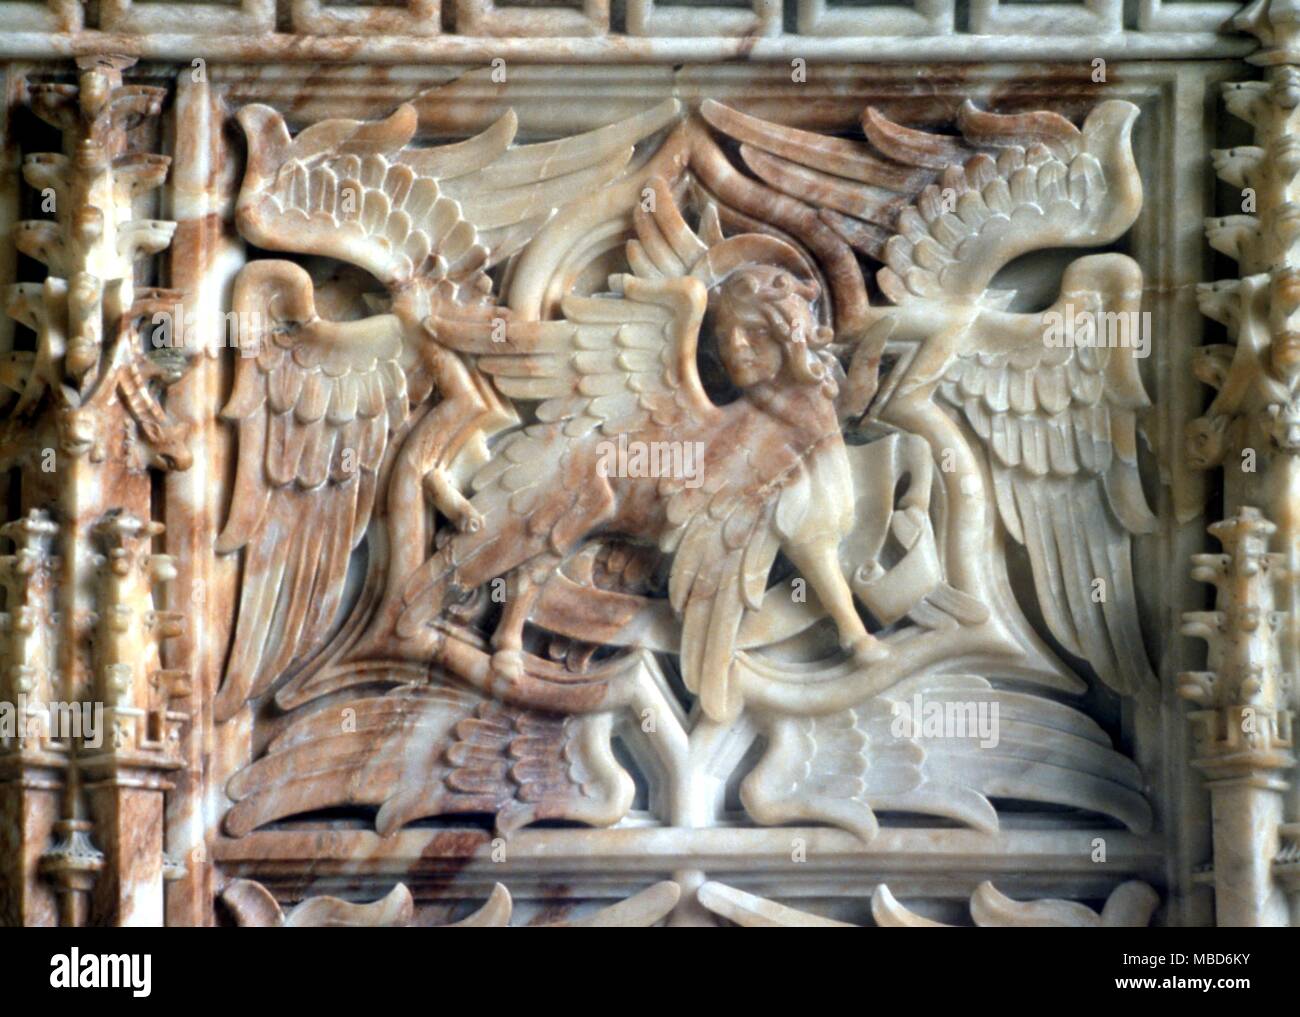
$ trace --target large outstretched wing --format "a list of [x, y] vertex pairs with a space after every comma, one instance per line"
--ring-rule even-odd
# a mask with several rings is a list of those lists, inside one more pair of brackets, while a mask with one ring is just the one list
[[1081, 711], [1045, 697], [1002, 689], [974, 675], [942, 674], [912, 678], [852, 709], [818, 717], [772, 719], [768, 726], [769, 749], [741, 786], [742, 800], [751, 816], [765, 824], [820, 821], [847, 828], [869, 841], [878, 828], [876, 812], [904, 812], [941, 816], [992, 834], [1000, 828], [993, 800], [1004, 799], [1067, 806], [1112, 817], [1139, 834], [1150, 830], [1152, 816], [1139, 767], [1113, 748], [1104, 731]]
[[469, 141], [434, 148], [408, 148], [419, 122], [414, 107], [406, 103], [379, 123], [334, 118], [314, 125], [291, 138], [282, 115], [265, 105], [244, 106], [238, 117], [250, 141], [249, 162], [238, 203], [238, 227], [249, 240], [268, 249], [326, 255], [367, 269], [391, 291], [416, 278], [451, 284], [461, 298], [481, 296], [490, 286], [484, 271], [523, 246], [557, 209], [615, 178], [629, 160], [635, 143], [673, 120], [680, 106], [670, 100], [644, 113], [593, 131], [560, 140], [511, 148], [518, 124], [513, 110]]
[[[967, 102], [958, 116], [967, 143], [980, 149], [944, 170], [939, 180], [926, 186], [914, 200], [899, 211], [881, 255], [886, 265], [876, 276], [882, 291], [899, 306], [920, 298], [999, 304], [1005, 295], [987, 292], [997, 272], [1019, 255], [1052, 247], [1100, 246], [1117, 238], [1132, 225], [1142, 206], [1141, 180], [1132, 157], [1130, 135], [1138, 108], [1127, 102], [1107, 101], [1093, 110], [1081, 130], [1057, 114], [1043, 112], [1013, 116], [979, 112]], [[876, 133], [884, 142], [887, 121], [876, 117]], [[934, 137], [920, 132], [908, 132], [916, 139]]]
[[[876, 277], [883, 293], [898, 305], [920, 298], [971, 303], [998, 297], [985, 291], [998, 271], [1018, 255], [1048, 247], [1093, 246], [1109, 243], [1130, 227], [1141, 207], [1141, 182], [1131, 154], [1130, 133], [1138, 108], [1127, 102], [1107, 101], [1092, 111], [1082, 129], [1050, 111], [1006, 116], [978, 111], [968, 100], [957, 113], [961, 138], [914, 130], [891, 122], [872, 107], [862, 114], [863, 141], [829, 138], [750, 117], [710, 100], [701, 105], [702, 116], [718, 130], [741, 142], [741, 157], [783, 207], [800, 204], [812, 214], [784, 216], [786, 228], [811, 248], [827, 252], [829, 274], [854, 271], [847, 261], [849, 249], [885, 265]], [[823, 233], [829, 226], [845, 246], [828, 245]], [[743, 192], [737, 186], [727, 192], [739, 200]]]
[[[1088, 661], [1109, 686], [1130, 695], [1151, 676], [1138, 619], [1131, 561], [1131, 536], [1156, 528], [1143, 493], [1137, 465], [1137, 413], [1150, 405], [1136, 367], [1142, 276], [1135, 263], [1119, 254], [1079, 259], [1068, 267], [1054, 312], [1061, 344], [1048, 344], [1048, 316], [1016, 315], [1018, 330], [995, 313], [975, 317], [936, 393], [962, 412], [988, 453], [1000, 516], [1011, 535], [1029, 551], [1039, 606], [1053, 635], [1073, 654]], [[1094, 110], [1081, 130], [1053, 114], [1035, 114], [1032, 119], [965, 112], [965, 132], [999, 148], [998, 158], [980, 153], [943, 179], [955, 192], [956, 213], [946, 212], [933, 184], [895, 220], [896, 235], [884, 246], [879, 285], [899, 306], [944, 297], [995, 306], [1003, 297], [987, 290], [998, 270], [1014, 257], [1039, 248], [1108, 242], [1130, 226], [1140, 207], [1140, 180], [1132, 161], [1128, 135], [1137, 110], [1127, 103], [1106, 103]], [[1065, 324], [1086, 315], [1097, 325], [1096, 341], [1127, 340], [1114, 348], [1064, 343]], [[1024, 333], [1017, 350], [997, 353], [1009, 330]], [[1103, 322], [1120, 322], [1123, 334], [1102, 336]]]
[[[895, 307], [870, 310], [865, 320], [930, 314], [935, 307], [977, 308], [957, 314], [971, 323], [953, 337], [930, 338], [909, 369], [909, 378], [932, 368], [938, 396], [964, 414], [989, 456], [1000, 514], [1010, 534], [1029, 550], [1039, 603], [1054, 635], [1071, 652], [1089, 661], [1110, 686], [1127, 693], [1150, 674], [1138, 624], [1131, 568], [1131, 536], [1154, 528], [1137, 473], [1136, 414], [1149, 403], [1137, 372], [1133, 349], [1048, 348], [1044, 316], [998, 314], [1014, 295], [990, 288], [998, 272], [1014, 258], [1036, 249], [1107, 244], [1130, 227], [1141, 207], [1141, 184], [1129, 143], [1137, 108], [1126, 102], [1102, 102], [1081, 127], [1049, 111], [1008, 116], [977, 111], [968, 101], [958, 113], [959, 138], [903, 128], [869, 107], [861, 118], [865, 140], [831, 139], [762, 121], [708, 102], [702, 113], [715, 128], [741, 142], [742, 160], [781, 202], [811, 205], [816, 219], [788, 217], [801, 241], [826, 243], [813, 227], [833, 229], [845, 246], [880, 264], [876, 282]], [[1092, 314], [1137, 312], [1142, 280], [1133, 262], [1116, 255], [1082, 259], [1067, 272], [1056, 314], [1071, 317], [1099, 293], [1102, 305], [1085, 308]]]
[[235, 802], [223, 821], [227, 834], [238, 837], [274, 820], [319, 809], [344, 806], [377, 806], [376, 829], [385, 836], [417, 818], [453, 813], [492, 813], [504, 833], [541, 819], [562, 819], [598, 825], [617, 823], [632, 805], [633, 782], [610, 751], [609, 734], [613, 719], [609, 714], [570, 716], [532, 712], [488, 701], [466, 689], [446, 688], [395, 689], [387, 694], [348, 701], [355, 723], [345, 730], [335, 709], [311, 712], [298, 717], [271, 742], [264, 755], [231, 778], [226, 791]]
[[[236, 286], [235, 309], [243, 322], [271, 322], [260, 337], [241, 336], [247, 355], [237, 358], [235, 391], [222, 415], [239, 426], [238, 473], [229, 517], [217, 550], [246, 552], [234, 642], [216, 709], [219, 719], [231, 717], [250, 696], [260, 695], [293, 664], [320, 649], [338, 611], [351, 553], [365, 534], [391, 435], [425, 393], [405, 375], [413, 340], [393, 314], [334, 325], [316, 316], [311, 281], [303, 270], [287, 261], [259, 261], [245, 267]], [[445, 289], [441, 311], [483, 303], [491, 284], [485, 270], [526, 242], [555, 209], [615, 176], [628, 161], [634, 143], [673, 120], [679, 105], [668, 102], [611, 126], [560, 141], [510, 148], [516, 128], [512, 113], [469, 142], [425, 149], [405, 149], [416, 128], [415, 112], [405, 105], [381, 123], [325, 120], [291, 137], [281, 115], [265, 106], [246, 106], [239, 116], [249, 139], [249, 162], [239, 200], [238, 223], [248, 240], [271, 249], [327, 255], [365, 268], [393, 291], [419, 280]]]

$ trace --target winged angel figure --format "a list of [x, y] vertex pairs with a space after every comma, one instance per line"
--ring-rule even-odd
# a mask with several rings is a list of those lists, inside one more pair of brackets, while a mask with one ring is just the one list
[[380, 483], [388, 477], [389, 542], [394, 548], [422, 546], [425, 490], [437, 511], [464, 529], [480, 523], [455, 485], [454, 472], [486, 461], [485, 436], [518, 420], [475, 369], [436, 341], [439, 322], [449, 316], [501, 320], [508, 312], [493, 303], [488, 270], [527, 243], [561, 205], [620, 174], [636, 142], [673, 119], [678, 107], [672, 102], [620, 124], [557, 142], [511, 147], [518, 121], [511, 111], [470, 141], [433, 148], [408, 148], [417, 128], [417, 111], [407, 103], [379, 123], [327, 119], [291, 137], [281, 114], [261, 104], [244, 107], [238, 118], [251, 144], [237, 211], [238, 228], [248, 240], [269, 250], [307, 252], [337, 259], [369, 272], [387, 291], [386, 312], [358, 321], [329, 321], [318, 315], [309, 273], [292, 261], [256, 261], [239, 273], [233, 302], [241, 320], [259, 324], [242, 334], [235, 387], [222, 415], [238, 426], [239, 451], [234, 500], [217, 551], [245, 553], [236, 637], [215, 712], [226, 720], [322, 644], [340, 606], [350, 556], [367, 531]]
[[[824, 821], [873, 836], [879, 810], [931, 814], [997, 830], [996, 798], [1087, 808], [1141, 831], [1151, 823], [1139, 773], [1089, 717], [1051, 695], [1086, 688], [1030, 624], [1012, 590], [1000, 541], [1005, 534], [1027, 546], [1042, 615], [1056, 641], [1122, 694], [1139, 694], [1150, 678], [1133, 604], [1129, 535], [1152, 527], [1137, 472], [1136, 413], [1147, 404], [1131, 350], [1045, 343], [1045, 313], [1127, 313], [1140, 304], [1141, 272], [1121, 254], [1080, 258], [1066, 271], [1058, 304], [1041, 314], [1012, 313], [991, 282], [1015, 256], [1045, 247], [1105, 245], [1131, 226], [1142, 199], [1128, 140], [1136, 109], [1125, 102], [1099, 105], [1081, 129], [1053, 113], [1003, 117], [962, 108], [960, 138], [905, 129], [868, 109], [862, 142], [795, 131], [707, 102], [641, 165], [548, 224], [511, 265], [508, 311], [478, 297], [422, 306], [416, 351], [390, 347], [407, 383], [399, 410], [439, 390], [427, 440], [407, 439], [392, 464], [370, 458], [376, 477], [390, 470], [389, 513], [406, 451], [449, 526], [400, 545], [426, 552], [416, 568], [392, 562], [357, 624], [277, 691], [280, 705], [304, 708], [229, 785], [231, 834], [322, 806], [377, 805], [381, 833], [426, 815], [491, 812], [504, 831], [544, 817], [613, 824], [629, 811], [634, 786], [609, 746], [617, 724], [670, 696], [657, 652], [674, 661], [700, 709], [692, 722], [666, 704], [654, 748], [674, 777], [668, 819], [694, 811], [691, 771], [725, 772], [761, 732], [768, 746], [740, 790], [757, 822]], [[991, 704], [1004, 720], [993, 746], [896, 725], [900, 708], [920, 699], [939, 704]], [[698, 454], [698, 470], [628, 470], [610, 449], [689, 446]], [[450, 465], [462, 445], [508, 428], [474, 474], [466, 498]], [[559, 637], [558, 662], [530, 653], [535, 628]], [[594, 266], [617, 266], [604, 295], [582, 289]], [[720, 380], [701, 377], [705, 333], [724, 368]], [[371, 127], [332, 127], [330, 158]], [[862, 263], [876, 261], [884, 306], [869, 302]], [[715, 134], [733, 138], [750, 175], [731, 165]], [[496, 621], [482, 591], [499, 581], [506, 594]], [[808, 582], [808, 598], [790, 598], [783, 569]], [[243, 692], [262, 692], [286, 667], [283, 659]], [[317, 604], [311, 615], [317, 638], [334, 618]], [[306, 658], [299, 629], [283, 628], [294, 656]], [[631, 648], [628, 654], [593, 653], [592, 643]], [[354, 712], [348, 730], [325, 704]], [[365, 527], [358, 515], [348, 532], [348, 551]]]

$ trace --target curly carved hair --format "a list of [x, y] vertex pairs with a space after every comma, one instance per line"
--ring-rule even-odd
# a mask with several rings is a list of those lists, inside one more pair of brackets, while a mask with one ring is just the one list
[[810, 308], [821, 292], [816, 284], [796, 277], [786, 269], [770, 265], [756, 264], [737, 269], [720, 285], [715, 301], [715, 330], [721, 334], [736, 328], [749, 329], [766, 328], [780, 341], [786, 358], [796, 379], [805, 383], [819, 383], [831, 379], [826, 359], [832, 355], [820, 349], [834, 336], [830, 328], [814, 325], [808, 330], [794, 316], [792, 301], [798, 299]]

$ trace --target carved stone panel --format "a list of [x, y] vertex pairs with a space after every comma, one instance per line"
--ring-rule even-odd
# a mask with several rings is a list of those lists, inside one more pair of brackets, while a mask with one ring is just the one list
[[[742, 6], [260, 3], [98, 5], [14, 3], [4, 65], [0, 389], [7, 495], [0, 583], [0, 922], [37, 925], [1290, 925], [1300, 920], [1292, 734], [1297, 650], [1294, 315], [1291, 25], [1260, 0], [1229, 26], [1235, 4], [1118, 5], [762, 3]], [[1240, 279], [1209, 283], [1214, 251], [1238, 260]]]

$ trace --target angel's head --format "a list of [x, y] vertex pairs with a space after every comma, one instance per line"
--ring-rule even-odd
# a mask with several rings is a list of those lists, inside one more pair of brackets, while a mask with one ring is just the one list
[[715, 333], [722, 361], [733, 382], [742, 389], [775, 379], [785, 367], [798, 383], [819, 383], [826, 379], [826, 368], [817, 350], [832, 338], [831, 330], [819, 324], [813, 305], [819, 294], [816, 284], [800, 278], [786, 268], [768, 264], [750, 264], [735, 270], [720, 286], [715, 303]]

